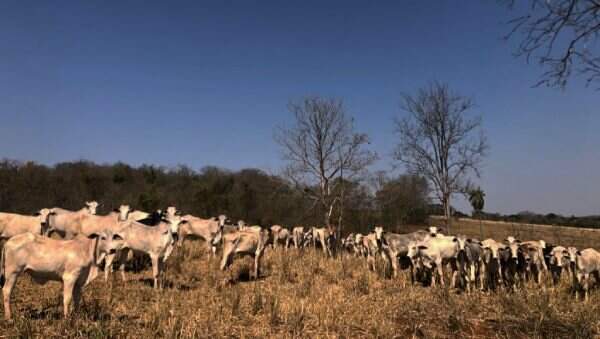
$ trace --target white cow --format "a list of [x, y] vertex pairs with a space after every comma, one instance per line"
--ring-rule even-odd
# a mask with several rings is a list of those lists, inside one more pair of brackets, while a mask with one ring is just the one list
[[[127, 249], [146, 254], [150, 257], [152, 264], [154, 284], [154, 288], [163, 287], [158, 284], [163, 282], [161, 277], [163, 270], [163, 265], [172, 252], [175, 244], [175, 237], [178, 233], [180, 225], [185, 225], [186, 221], [179, 216], [175, 216], [166, 221], [163, 221], [156, 226], [149, 226], [133, 221], [127, 221], [121, 225], [118, 232], [123, 238], [122, 253], [118, 257], [120, 263], [119, 267], [123, 280], [126, 280], [124, 272]], [[112, 263], [117, 255], [111, 255], [106, 257], [105, 266], [105, 280], [108, 280], [108, 276], [112, 270]]]
[[584, 290], [584, 299], [587, 303], [589, 299], [589, 295], [590, 275], [594, 275], [596, 282], [600, 282], [600, 253], [594, 249], [590, 248], [575, 252], [575, 273], [577, 280], [578, 286], [575, 286], [576, 298], [579, 297], [579, 285]]
[[26, 233], [14, 236], [5, 243], [0, 258], [0, 276], [3, 283], [4, 310], [6, 319], [11, 319], [11, 308], [10, 301], [12, 292], [18, 277], [22, 272], [27, 271], [35, 282], [43, 284], [50, 280], [63, 281], [63, 312], [65, 317], [69, 316], [71, 301], [77, 307], [83, 288], [97, 276], [97, 266], [105, 254], [111, 254], [122, 246], [122, 238], [117, 234], [107, 231], [90, 237], [79, 236], [71, 240], [57, 240], [30, 233]]
[[180, 228], [178, 243], [179, 245], [183, 244], [185, 238], [189, 236], [194, 236], [199, 237], [205, 240], [208, 251], [208, 255], [209, 259], [216, 254], [217, 247], [221, 239], [216, 237], [220, 236], [220, 232], [224, 225], [227, 218], [224, 214], [216, 218], [206, 219], [199, 218], [191, 215], [186, 215], [181, 218], [186, 221]]
[[292, 232], [294, 247], [297, 249], [303, 246], [301, 245], [303, 244], [305, 231], [303, 226], [298, 226], [293, 228]]
[[49, 223], [47, 233], [48, 236], [55, 232], [67, 239], [73, 238], [77, 233], [82, 218], [89, 215], [96, 215], [97, 209], [100, 205], [95, 201], [85, 202], [85, 206], [81, 209], [77, 211], [71, 211], [57, 207], [51, 208], [55, 215], [52, 215], [49, 219]]
[[486, 239], [481, 242], [481, 246], [483, 251], [481, 259], [481, 268], [482, 266], [480, 281], [481, 279], [481, 289], [494, 287], [496, 281], [501, 285], [503, 282], [502, 265], [501, 267], [500, 257], [501, 251], [506, 250], [506, 245], [490, 238], [491, 239]]
[[50, 216], [56, 214], [49, 209], [45, 208], [32, 216], [9, 213], [0, 213], [0, 239], [8, 239], [16, 235], [24, 233], [43, 234], [47, 227]]
[[[424, 241], [418, 242], [413, 242], [409, 247], [407, 256], [413, 260], [413, 265], [417, 266], [417, 259], [427, 268], [431, 269], [435, 266], [437, 274], [440, 280], [441, 285], [445, 287], [444, 272], [443, 267], [450, 263], [452, 270], [452, 279], [451, 286], [456, 288], [456, 283], [458, 276], [458, 268], [456, 264], [456, 259], [459, 252], [459, 248], [458, 239], [453, 236], [445, 236], [437, 234], [435, 237], [427, 237]], [[432, 280], [432, 286], [435, 286], [436, 281], [435, 276]]]
[[259, 276], [260, 270], [260, 262], [269, 239], [269, 231], [265, 230], [262, 230], [258, 232], [250, 230], [244, 230], [223, 234], [223, 255], [220, 267], [224, 272], [232, 263], [235, 255], [248, 255], [254, 257], [254, 277], [256, 280]]

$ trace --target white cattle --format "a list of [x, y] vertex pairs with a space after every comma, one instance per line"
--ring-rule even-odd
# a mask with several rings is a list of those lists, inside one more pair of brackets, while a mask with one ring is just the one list
[[320, 228], [312, 228], [313, 238], [313, 243], [318, 242], [321, 246], [323, 250], [324, 254], [325, 254], [331, 257], [333, 256], [333, 252], [332, 252], [335, 241], [335, 231], [331, 228], [325, 227]]
[[[118, 234], [122, 236], [124, 240], [122, 247], [122, 253], [118, 257], [120, 263], [119, 267], [123, 280], [126, 280], [124, 272], [126, 255], [128, 249], [146, 254], [150, 257], [152, 265], [154, 284], [154, 288], [162, 287], [162, 275], [164, 262], [167, 260], [173, 250], [175, 243], [175, 237], [178, 233], [180, 226], [188, 222], [179, 216], [175, 216], [167, 220], [162, 222], [155, 226], [149, 226], [133, 221], [128, 221], [122, 224], [119, 229]], [[108, 280], [108, 276], [112, 269], [112, 264], [117, 254], [107, 256], [105, 263], [105, 280]]]
[[[412, 242], [420, 242], [424, 240], [428, 237], [430, 237], [430, 232], [422, 230], [406, 234], [401, 234], [386, 232], [381, 229], [376, 229], [375, 234], [379, 233], [377, 241], [378, 246], [381, 251], [383, 257], [386, 262], [391, 265], [394, 277], [398, 277], [399, 267], [399, 261], [403, 258], [408, 259], [407, 254], [408, 256], [409, 244]], [[414, 271], [414, 267], [411, 260], [409, 260], [410, 275], [411, 283], [414, 283], [415, 278]]]
[[461, 278], [465, 279], [467, 291], [471, 291], [476, 285], [476, 280], [480, 275], [480, 262], [482, 251], [480, 242], [476, 239], [472, 239], [462, 235], [457, 236], [459, 251], [457, 258], [457, 263]]
[[[414, 266], [417, 259], [426, 267], [430, 269], [435, 266], [437, 274], [440, 280], [441, 285], [445, 287], [444, 272], [443, 268], [449, 263], [452, 269], [452, 279], [451, 286], [456, 288], [456, 283], [458, 276], [458, 268], [456, 264], [456, 259], [458, 255], [459, 251], [458, 239], [453, 236], [445, 236], [437, 234], [435, 237], [427, 237], [424, 241], [418, 242], [413, 242], [409, 245], [408, 256], [412, 260]], [[436, 281], [435, 276], [432, 280], [432, 286], [435, 286]]]
[[186, 215], [181, 218], [186, 221], [179, 229], [179, 235], [178, 244], [182, 246], [184, 239], [190, 236], [194, 236], [202, 238], [206, 243], [209, 259], [216, 254], [217, 247], [220, 241], [221, 230], [224, 226], [227, 219], [226, 215], [221, 215], [217, 218], [205, 219], [200, 218], [189, 215]]
[[503, 282], [502, 265], [501, 267], [500, 257], [501, 251], [506, 250], [506, 245], [490, 238], [491, 239], [486, 239], [481, 242], [481, 246], [483, 251], [481, 259], [481, 288], [493, 288], [496, 281], [501, 285]]
[[3, 283], [4, 310], [6, 319], [11, 319], [11, 308], [10, 301], [12, 291], [19, 275], [24, 271], [28, 272], [35, 282], [43, 284], [50, 280], [63, 281], [63, 313], [66, 318], [70, 312], [70, 307], [72, 300], [76, 309], [78, 304], [83, 288], [97, 276], [97, 266], [105, 254], [113, 253], [122, 246], [122, 238], [118, 235], [108, 231], [95, 235], [90, 238], [79, 236], [71, 240], [57, 240], [30, 233], [26, 233], [14, 236], [5, 243], [0, 258], [0, 276]]
[[569, 253], [566, 247], [560, 246], [556, 246], [550, 251], [549, 269], [552, 275], [554, 285], [557, 285], [559, 282], [563, 271], [566, 271], [568, 275], [570, 272], [569, 257]]
[[254, 269], [253, 271], [255, 280], [259, 277], [261, 259], [269, 239], [269, 231], [265, 230], [257, 231], [244, 230], [223, 234], [223, 255], [220, 267], [224, 272], [232, 263], [235, 255], [248, 255], [254, 257]]
[[590, 248], [575, 252], [575, 275], [577, 279], [578, 286], [575, 286], [576, 298], [579, 298], [579, 287], [581, 287], [584, 291], [584, 300], [587, 301], [589, 300], [590, 275], [594, 275], [596, 283], [600, 282], [600, 253], [594, 249]]
[[304, 227], [302, 226], [293, 227], [292, 234], [294, 246], [296, 249], [301, 248], [304, 240]]
[[54, 231], [66, 239], [72, 239], [77, 233], [82, 218], [89, 215], [96, 215], [97, 209], [99, 205], [96, 201], [90, 201], [85, 203], [85, 206], [81, 209], [77, 211], [71, 211], [57, 207], [51, 208], [51, 209], [55, 214], [50, 217], [47, 232], [46, 232], [49, 237]]
[[32, 216], [9, 213], [0, 213], [0, 239], [8, 239], [16, 235], [25, 233], [44, 234], [48, 226], [48, 221], [51, 215], [56, 214], [49, 209], [45, 208]]

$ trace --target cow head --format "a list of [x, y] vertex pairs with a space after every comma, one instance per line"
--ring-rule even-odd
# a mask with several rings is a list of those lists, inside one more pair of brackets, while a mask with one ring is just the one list
[[569, 260], [571, 264], [575, 264], [576, 262], [576, 258], [578, 254], [579, 251], [574, 247], [568, 247], [567, 250], [569, 258]]
[[499, 252], [502, 250], [506, 249], [506, 245], [502, 244], [503, 243], [498, 243], [490, 239], [491, 240], [484, 240], [482, 243], [482, 249], [489, 254], [488, 257], [492, 259], [497, 260], [499, 259]]
[[177, 208], [173, 206], [168, 206], [166, 210], [166, 216], [170, 218], [170, 217], [174, 217], [177, 213], [178, 214]]
[[178, 215], [174, 215], [174, 216], [167, 219], [166, 222], [169, 226], [169, 230], [175, 241], [179, 240], [178, 239], [179, 229], [181, 225], [187, 223], [188, 221], [180, 216]]
[[543, 249], [546, 248], [547, 244], [546, 243], [544, 240], [539, 240], [540, 247]]
[[374, 232], [378, 248], [382, 248], [382, 247], [385, 243], [385, 237], [384, 239], [385, 232], [382, 226], [377, 226], [374, 228]]
[[95, 215], [97, 213], [97, 209], [99, 205], [99, 203], [95, 201], [86, 201], [85, 204], [89, 214]]
[[94, 254], [95, 263], [99, 265], [104, 258], [106, 254], [113, 254], [124, 246], [124, 238], [119, 234], [110, 230], [106, 230], [101, 232], [92, 234], [87, 238], [95, 239]]
[[118, 213], [118, 221], [126, 221], [128, 218], [129, 214], [131, 211], [131, 209], [129, 205], [122, 205], [117, 209], [114, 211]]
[[507, 248], [509, 252], [510, 256], [510, 258], [516, 262], [518, 265], [519, 261], [519, 253], [521, 249], [520, 246], [520, 242], [514, 241], [510, 242], [508, 242], [508, 244]]
[[218, 220], [218, 224], [220, 228], [224, 227], [225, 224], [227, 220], [227, 216], [225, 215], [219, 215], [217, 219]]
[[551, 264], [559, 267], [563, 267], [569, 260], [569, 253], [565, 247], [561, 246], [555, 246], [550, 253], [550, 262]]
[[440, 229], [438, 227], [434, 226], [429, 226], [431, 227], [428, 227], [429, 234], [431, 237], [435, 237], [439, 234], [441, 234]]
[[34, 214], [34, 215], [38, 217], [40, 222], [41, 228], [40, 227], [41, 234], [45, 234], [49, 226], [49, 219], [51, 215], [55, 215], [56, 213], [52, 211], [53, 210], [46, 208], [44, 208], [39, 211]]

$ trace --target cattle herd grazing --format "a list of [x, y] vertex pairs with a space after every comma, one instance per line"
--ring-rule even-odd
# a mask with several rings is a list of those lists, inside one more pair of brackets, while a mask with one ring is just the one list
[[583, 300], [588, 300], [591, 273], [599, 283], [600, 253], [591, 248], [580, 250], [573, 247], [554, 246], [542, 240], [521, 241], [513, 237], [508, 237], [502, 241], [491, 239], [480, 240], [460, 235], [453, 236], [445, 235], [436, 227], [405, 234], [386, 232], [383, 227], [374, 227], [369, 234], [350, 234], [337, 241], [335, 229], [325, 227], [307, 227], [297, 226], [290, 229], [277, 225], [266, 228], [248, 225], [241, 221], [234, 225], [229, 224], [226, 215], [208, 219], [182, 214], [174, 207], [151, 213], [133, 210], [127, 205], [122, 205], [107, 215], [97, 215], [98, 202], [90, 201], [81, 210], [72, 211], [56, 207], [43, 209], [33, 216], [10, 213], [0, 213], [0, 238], [4, 240], [0, 261], [0, 282], [2, 286], [5, 318], [11, 319], [11, 293], [21, 272], [28, 272], [35, 282], [42, 283], [50, 280], [63, 281], [63, 310], [65, 318], [78, 305], [84, 287], [97, 276], [102, 268], [107, 282], [114, 265], [118, 264], [122, 279], [126, 280], [125, 265], [134, 252], [148, 255], [151, 259], [154, 288], [162, 288], [165, 262], [176, 248], [183, 245], [185, 238], [196, 237], [205, 240], [209, 259], [216, 256], [218, 248], [222, 249], [220, 268], [225, 271], [237, 256], [246, 255], [255, 258], [251, 276], [258, 277], [264, 252], [269, 246], [286, 248], [282, 255], [289, 249], [300, 251], [307, 247], [320, 248], [326, 256], [333, 257], [338, 250], [365, 259], [367, 269], [375, 271], [378, 257], [391, 269], [392, 276], [397, 277], [402, 269], [410, 278], [404, 280], [431, 286], [446, 285], [445, 272], [451, 277], [450, 286], [470, 292], [475, 290], [492, 291], [497, 289], [514, 290], [525, 287], [528, 282], [545, 287], [545, 277], [549, 277], [557, 285], [563, 273], [572, 282], [576, 300], [583, 291]]

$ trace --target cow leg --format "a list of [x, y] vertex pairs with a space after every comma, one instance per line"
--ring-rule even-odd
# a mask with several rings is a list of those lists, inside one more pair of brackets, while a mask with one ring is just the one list
[[79, 308], [82, 295], [82, 286], [80, 283], [76, 283], [73, 290], [73, 299], [72, 297], [73, 303], [73, 309], [76, 310]]
[[393, 274], [393, 278], [396, 279], [398, 278], [398, 270], [399, 272], [398, 262], [399, 260], [397, 256], [392, 256], [390, 257]]
[[154, 288], [154, 289], [158, 289], [159, 285], [159, 277], [160, 269], [159, 264], [160, 266], [159, 260], [160, 262], [158, 255], [151, 254], [151, 259], [153, 272]]
[[16, 272], [5, 275], [5, 280], [3, 288], [4, 310], [6, 320], [11, 320], [11, 307], [10, 302], [12, 291], [16, 283], [19, 274]]
[[231, 259], [232, 256], [234, 251], [233, 248], [230, 247], [226, 245], [223, 249], [223, 255], [222, 260], [220, 265], [220, 269], [224, 271], [230, 265]]
[[585, 273], [583, 277], [583, 281], [584, 297], [584, 301], [587, 302], [589, 301], [589, 273]]
[[75, 284], [76, 281], [70, 276], [66, 277], [63, 277], [63, 313], [65, 318], [67, 318], [70, 313], [70, 306], [72, 301]]
[[444, 277], [443, 266], [441, 262], [438, 264], [437, 262], [436, 265], [437, 271], [440, 278], [440, 282], [442, 287], [445, 287], [445, 282]]
[[116, 254], [110, 254], [105, 256], [104, 275], [105, 282], [108, 282], [108, 278], [109, 276], [112, 272], [113, 263], [115, 255]]
[[479, 279], [480, 281], [480, 289], [482, 292], [485, 288], [487, 269], [485, 264], [484, 264], [482, 265], [481, 266]]

